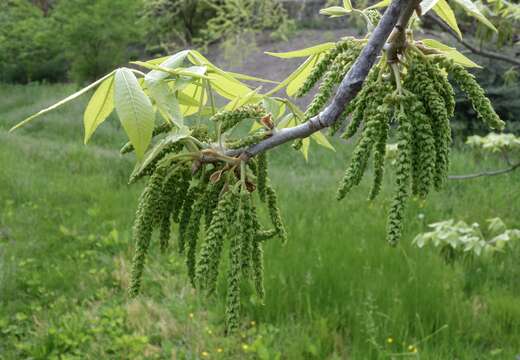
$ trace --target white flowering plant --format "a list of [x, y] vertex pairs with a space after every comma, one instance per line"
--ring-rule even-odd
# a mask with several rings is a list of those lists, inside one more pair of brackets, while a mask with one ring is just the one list
[[472, 259], [476, 256], [490, 256], [499, 253], [504, 253], [511, 249], [520, 238], [520, 229], [508, 229], [504, 223], [499, 217], [487, 219], [488, 226], [485, 230], [477, 223], [468, 224], [463, 221], [456, 221], [452, 219], [434, 223], [429, 225], [432, 231], [421, 233], [416, 236], [411, 243], [419, 248], [429, 245], [439, 249], [442, 256], [447, 263], [452, 263], [461, 259], [465, 260]]

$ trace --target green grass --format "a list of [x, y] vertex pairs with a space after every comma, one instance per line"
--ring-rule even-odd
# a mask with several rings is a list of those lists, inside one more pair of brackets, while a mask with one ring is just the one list
[[[129, 264], [132, 255], [131, 230], [134, 211], [142, 184], [128, 186], [126, 182], [134, 160], [118, 155], [118, 148], [126, 141], [115, 120], [102, 126], [89, 146], [82, 145], [81, 111], [86, 101], [81, 100], [14, 133], [5, 132], [11, 125], [74, 90], [71, 86], [56, 85], [50, 86], [0, 86], [0, 331], [0, 359], [98, 358], [261, 359], [391, 359], [393, 354], [424, 359], [513, 359], [520, 351], [520, 283], [519, 248], [495, 261], [478, 261], [471, 265], [446, 266], [432, 248], [418, 250], [410, 245], [411, 239], [429, 223], [450, 218], [483, 223], [487, 218], [499, 216], [511, 227], [520, 227], [520, 172], [497, 177], [448, 183], [444, 191], [432, 195], [425, 204], [414, 200], [408, 208], [403, 241], [399, 248], [389, 248], [384, 241], [386, 212], [391, 196], [391, 180], [387, 178], [385, 190], [376, 202], [367, 202], [370, 176], [341, 203], [335, 201], [335, 188], [351, 153], [352, 145], [337, 143], [337, 153], [314, 148], [308, 163], [288, 147], [277, 149], [271, 156], [271, 178], [278, 192], [290, 239], [285, 247], [275, 240], [268, 243], [265, 256], [267, 299], [262, 307], [250, 291], [243, 304], [243, 331], [235, 337], [223, 337], [222, 295], [212, 300], [201, 299], [187, 283], [183, 262], [174, 252], [163, 256], [155, 249], [149, 259], [142, 296], [132, 302], [126, 298]], [[477, 163], [471, 154], [456, 150], [453, 156], [452, 173], [463, 173], [500, 166], [495, 159], [484, 159]], [[408, 351], [410, 345], [417, 347], [418, 353]]]

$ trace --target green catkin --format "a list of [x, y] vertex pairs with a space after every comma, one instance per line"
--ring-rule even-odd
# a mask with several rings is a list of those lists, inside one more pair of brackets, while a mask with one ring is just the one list
[[265, 297], [264, 278], [264, 266], [262, 242], [258, 238], [253, 241], [252, 257], [253, 279], [257, 295], [262, 301]]
[[372, 187], [369, 194], [369, 200], [375, 199], [380, 192], [382, 186], [382, 182], [384, 174], [384, 170], [386, 150], [386, 143], [388, 138], [389, 126], [389, 119], [392, 114], [392, 109], [386, 99], [384, 104], [380, 106], [380, 114], [378, 128], [378, 133], [373, 147], [374, 155], [374, 179]]
[[[165, 122], [153, 128], [152, 137], [154, 137], [163, 133], [165, 133], [171, 130], [173, 126], [173, 125], [167, 122]], [[134, 146], [129, 142], [127, 142], [120, 150], [121, 155], [122, 154], [126, 154], [131, 152], [134, 151]]]
[[428, 73], [429, 77], [433, 80], [433, 83], [438, 94], [442, 96], [447, 110], [448, 118], [450, 119], [454, 116], [455, 104], [455, 94], [453, 88], [449, 82], [447, 76], [434, 62], [430, 61], [424, 61], [425, 69]]
[[208, 126], [203, 124], [198, 124], [200, 125], [196, 125], [191, 128], [191, 136], [199, 140], [199, 141], [206, 142], [210, 141], [210, 136]]
[[155, 169], [160, 160], [161, 160], [167, 155], [171, 153], [176, 153], [180, 152], [183, 148], [183, 144], [178, 142], [176, 143], [172, 143], [166, 146], [159, 151], [155, 155], [152, 161], [151, 161], [144, 167], [139, 171], [132, 174], [129, 180], [129, 183], [133, 183], [139, 179], [146, 176], [150, 175]]
[[241, 197], [240, 205], [243, 216], [241, 227], [243, 227], [241, 241], [241, 266], [242, 274], [246, 277], [248, 277], [251, 266], [253, 243], [255, 239], [256, 229], [254, 212], [257, 210], [253, 206], [250, 193], [245, 188], [240, 195]]
[[178, 185], [176, 186], [176, 190], [174, 198], [174, 202], [172, 212], [172, 219], [175, 223], [179, 223], [180, 219], [180, 215], [183, 208], [183, 205], [186, 198], [190, 184], [190, 179], [191, 181], [192, 175], [191, 170], [189, 166], [184, 166], [179, 176], [180, 177]]
[[441, 66], [445, 68], [450, 75], [452, 75], [453, 79], [465, 94], [472, 104], [473, 108], [477, 112], [477, 117], [485, 123], [489, 128], [497, 130], [503, 130], [505, 123], [499, 117], [494, 110], [490, 101], [486, 96], [485, 92], [475, 79], [475, 77], [466, 70], [463, 66], [456, 64], [449, 60], [445, 59], [440, 62]]
[[277, 196], [275, 191], [270, 184], [266, 184], [266, 188], [265, 195], [271, 221], [275, 229], [278, 236], [281, 240], [284, 245], [287, 241], [287, 234], [281, 217], [280, 210], [277, 203]]
[[[372, 99], [377, 95], [375, 94], [381, 85], [377, 80], [379, 73], [378, 67], [374, 67], [369, 74], [362, 89], [351, 103], [347, 107], [341, 117], [341, 119], [346, 119], [348, 114], [352, 113], [351, 119], [343, 134], [340, 136], [344, 139], [347, 140], [355, 135], [363, 121], [365, 109], [366, 109]], [[338, 119], [338, 130], [344, 120], [340, 121]]]
[[242, 238], [244, 234], [244, 228], [243, 224], [245, 223], [243, 208], [239, 205], [234, 221], [235, 225], [232, 232], [229, 250], [229, 264], [227, 280], [226, 314], [226, 328], [228, 334], [235, 332], [239, 328], [240, 308], [240, 290], [241, 268], [241, 248]]
[[267, 159], [267, 155], [265, 151], [257, 156], [257, 189], [260, 200], [263, 202], [265, 201], [266, 188], [267, 180], [267, 165], [268, 167]]
[[265, 298], [264, 277], [264, 270], [262, 241], [265, 241], [270, 235], [274, 236], [276, 233], [273, 228], [271, 232], [264, 230], [260, 230], [260, 225], [257, 217], [256, 210], [253, 205], [252, 218], [252, 222], [253, 234], [251, 254], [252, 270], [252, 277], [257, 295], [262, 302]]
[[217, 206], [213, 212], [212, 220], [205, 235], [205, 240], [202, 246], [196, 268], [196, 280], [199, 287], [206, 290], [210, 294], [214, 292], [216, 288], [216, 284], [218, 276], [219, 265], [225, 237], [229, 233], [229, 229], [231, 225], [230, 221], [235, 210], [235, 206], [234, 201], [236, 198], [232, 192], [228, 190], [221, 196]]
[[185, 245], [187, 245], [186, 258], [186, 263], [188, 271], [188, 275], [193, 286], [196, 286], [195, 280], [196, 254], [197, 245], [201, 220], [204, 214], [206, 196], [205, 195], [206, 182], [202, 182], [197, 185], [194, 195], [196, 199], [193, 205], [189, 222], [184, 235], [185, 241]]
[[327, 52], [314, 66], [311, 72], [302, 85], [298, 90], [295, 96], [298, 97], [302, 97], [306, 95], [324, 75], [338, 55], [343, 52], [350, 48], [356, 46], [360, 46], [352, 39], [344, 39], [346, 40], [339, 41], [334, 48]]
[[[423, 104], [414, 95], [410, 94], [412, 100], [407, 110], [407, 116], [411, 119], [412, 127], [412, 149], [411, 153], [412, 161], [412, 193], [424, 199], [428, 194], [435, 180], [436, 172], [436, 166], [437, 152], [434, 135], [431, 124], [431, 119], [427, 116]], [[445, 151], [443, 148], [438, 151]]]
[[261, 130], [247, 136], [241, 139], [231, 141], [226, 143], [226, 147], [229, 149], [238, 149], [254, 145], [265, 139], [270, 136], [270, 134], [262, 130]]
[[364, 174], [373, 145], [375, 143], [380, 127], [380, 122], [386, 120], [386, 117], [384, 113], [379, 111], [379, 107], [383, 100], [383, 99], [374, 96], [371, 101], [367, 103], [367, 108], [365, 109], [364, 118], [366, 122], [364, 129], [353, 153], [350, 165], [346, 170], [343, 178], [340, 183], [337, 193], [337, 199], [339, 200], [343, 199], [353, 186], [355, 186], [359, 184]]
[[359, 52], [354, 53], [348, 51], [339, 54], [334, 60], [328, 71], [326, 73], [317, 93], [305, 111], [305, 117], [308, 119], [318, 114], [331, 97], [334, 87], [339, 84], [344, 76], [359, 53]]
[[411, 121], [403, 109], [410, 104], [409, 98], [401, 98], [401, 109], [398, 114], [397, 117], [399, 135], [397, 164], [396, 175], [396, 192], [394, 196], [388, 216], [387, 231], [387, 240], [391, 246], [396, 246], [401, 237], [404, 213], [406, 202], [409, 196], [411, 169], [411, 159], [412, 127]]
[[185, 166], [179, 165], [167, 176], [162, 187], [161, 199], [164, 201], [160, 222], [159, 234], [160, 246], [162, 252], [165, 252], [168, 248], [171, 230], [171, 217], [177, 198], [175, 197], [183, 195], [177, 191], [180, 186], [180, 182], [182, 181], [181, 175], [182, 171]]
[[162, 186], [166, 173], [166, 167], [159, 166], [150, 178], [140, 197], [133, 229], [133, 236], [136, 248], [132, 263], [131, 278], [129, 290], [129, 296], [134, 297], [138, 295], [140, 289], [143, 270], [153, 230], [155, 204], [162, 191]]
[[259, 119], [266, 115], [265, 109], [259, 105], [245, 105], [240, 107], [235, 110], [229, 111], [223, 111], [216, 114], [211, 117], [211, 121], [219, 122], [221, 127], [220, 130], [222, 134], [234, 127], [242, 121], [248, 119]]
[[179, 253], [183, 254], [185, 247], [186, 233], [190, 223], [192, 212], [192, 208], [197, 196], [198, 189], [195, 185], [189, 188], [189, 189], [184, 200], [180, 216], [178, 235], [178, 241]]
[[208, 189], [206, 192], [206, 202], [204, 211], [204, 215], [206, 227], [209, 227], [211, 223], [215, 208], [218, 206], [220, 194], [225, 183], [221, 180], [216, 183], [210, 184], [208, 185]]
[[261, 241], [259, 242], [265, 241], [277, 235], [277, 233], [275, 229], [260, 229], [256, 231], [255, 237], [256, 241]]
[[451, 140], [451, 130], [447, 106], [444, 101], [442, 96], [436, 91], [434, 79], [432, 78], [427, 70], [427, 64], [429, 59], [419, 56], [413, 56], [412, 63], [409, 69], [409, 74], [404, 82], [403, 86], [417, 96], [423, 104], [432, 122], [431, 126], [435, 142], [436, 156], [434, 180], [435, 189], [439, 190], [443, 185], [447, 177], [449, 165], [449, 156]]

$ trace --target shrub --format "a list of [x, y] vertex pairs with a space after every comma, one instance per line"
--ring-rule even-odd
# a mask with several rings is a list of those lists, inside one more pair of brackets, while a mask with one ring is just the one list
[[83, 82], [92, 80], [110, 71], [113, 67], [128, 61], [131, 57], [131, 46], [139, 43], [141, 31], [138, 25], [138, 15], [141, 4], [140, 0], [69, 0], [59, 2], [54, 11], [53, 16], [59, 26], [55, 35], [59, 34], [65, 47], [65, 56], [70, 62], [70, 72], [71, 78], [78, 82]]
[[33, 81], [47, 80], [52, 81], [63, 81], [66, 77], [67, 68], [61, 43], [56, 41], [54, 32], [55, 24], [54, 20], [45, 16], [40, 9], [23, 0], [8, 0], [0, 3], [0, 48], [0, 81], [25, 83]]

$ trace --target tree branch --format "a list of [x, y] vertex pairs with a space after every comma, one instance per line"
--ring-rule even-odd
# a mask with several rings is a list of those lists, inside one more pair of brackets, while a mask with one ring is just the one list
[[507, 168], [493, 171], [489, 171], [471, 174], [463, 175], [454, 175], [448, 176], [448, 179], [453, 180], [463, 180], [470, 179], [487, 176], [494, 176], [503, 174], [511, 172], [515, 170], [520, 167], [520, 162], [519, 162]]
[[417, 4], [418, 0], [393, 0], [385, 12], [379, 23], [372, 33], [367, 44], [363, 49], [360, 55], [339, 86], [335, 95], [330, 104], [318, 115], [301, 124], [291, 128], [280, 129], [270, 137], [245, 150], [236, 150], [226, 153], [229, 155], [236, 155], [241, 153], [242, 160], [246, 160], [260, 153], [292, 140], [300, 138], [306, 138], [315, 132], [332, 125], [339, 117], [348, 103], [355, 97], [360, 90], [364, 81], [390, 35], [397, 24], [407, 24], [409, 18], [413, 12], [409, 8], [415, 8]]
[[454, 38], [462, 45], [472, 52], [478, 55], [489, 58], [503, 61], [512, 64], [516, 66], [520, 66], [520, 60], [513, 58], [497, 53], [478, 48], [472, 44], [461, 38], [446, 24], [436, 16], [429, 13], [428, 12], [427, 16], [440, 27]]

